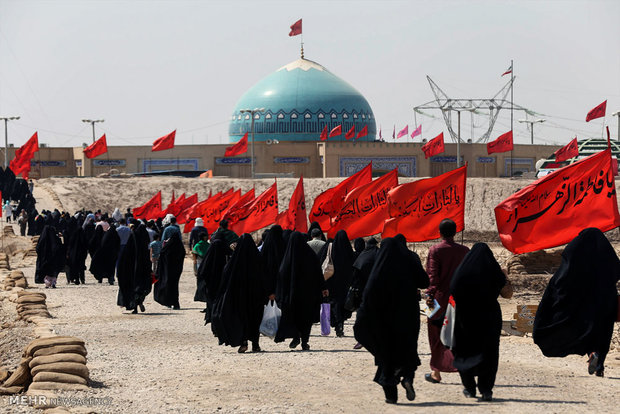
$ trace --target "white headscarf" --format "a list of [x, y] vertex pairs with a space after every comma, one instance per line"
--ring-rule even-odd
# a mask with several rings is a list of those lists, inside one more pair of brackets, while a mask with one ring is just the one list
[[201, 218], [196, 218], [195, 221], [195, 226], [203, 226], [204, 224], [203, 219]]
[[175, 217], [171, 214], [167, 214], [163, 220], [162, 222], [164, 226], [170, 224], [170, 219]]
[[113, 219], [117, 222], [119, 222], [123, 217], [122, 213], [120, 212], [119, 208], [115, 208], [115, 209], [112, 215]]

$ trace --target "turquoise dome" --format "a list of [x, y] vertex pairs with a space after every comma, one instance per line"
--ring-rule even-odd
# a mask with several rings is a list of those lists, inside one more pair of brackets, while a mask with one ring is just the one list
[[346, 141], [345, 133], [355, 126], [355, 135], [367, 125], [368, 135], [357, 140], [362, 141], [374, 141], [376, 136], [376, 125], [374, 115], [368, 102], [359, 91], [317, 63], [307, 59], [301, 58], [282, 67], [253, 86], [239, 99], [233, 111], [229, 128], [230, 142], [236, 142], [251, 129], [251, 114], [239, 112], [243, 109], [265, 108], [265, 112], [254, 114], [254, 140], [259, 141], [273, 140], [282, 141], [319, 141], [322, 130], [327, 126], [328, 131], [342, 124], [342, 135], [327, 139], [330, 141]]

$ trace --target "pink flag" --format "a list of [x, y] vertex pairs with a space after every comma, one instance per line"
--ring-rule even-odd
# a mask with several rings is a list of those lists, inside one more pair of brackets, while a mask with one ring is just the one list
[[421, 125], [420, 125], [412, 132], [411, 137], [411, 138], [415, 138], [416, 136], [421, 135]]
[[404, 128], [398, 133], [397, 138], [400, 138], [404, 136], [408, 135], [408, 125], [406, 125], [405, 128]]

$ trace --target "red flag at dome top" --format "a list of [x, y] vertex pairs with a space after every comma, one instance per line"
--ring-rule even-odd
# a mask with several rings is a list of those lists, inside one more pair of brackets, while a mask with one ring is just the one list
[[103, 136], [92, 144], [87, 147], [83, 150], [84, 155], [88, 158], [94, 158], [98, 156], [107, 152], [107, 148], [106, 135], [104, 134]]
[[300, 19], [294, 23], [290, 26], [290, 29], [289, 36], [294, 36], [302, 34], [302, 19]]
[[328, 128], [326, 124], [322, 131], [320, 136], [320, 140], [323, 141], [327, 140], [328, 138]]
[[364, 137], [368, 135], [368, 128], [366, 124], [359, 132], [356, 139], [358, 139], [362, 137]]
[[355, 125], [353, 125], [349, 131], [345, 134], [345, 137], [347, 140], [355, 137]]
[[342, 134], [342, 125], [338, 125], [338, 126], [334, 128], [330, 131], [329, 138], [337, 136]]
[[605, 101], [589, 111], [587, 114], [586, 118], [586, 122], [588, 122], [591, 120], [596, 119], [602, 117], [604, 117], [606, 112], [606, 106], [607, 100], [605, 100]]
[[508, 131], [508, 132], [501, 135], [498, 138], [491, 142], [487, 143], [487, 152], [489, 155], [493, 153], [500, 153], [509, 151], [513, 150], [513, 135], [512, 131]]
[[396, 138], [400, 138], [404, 136], [408, 135], [408, 125], [406, 125], [405, 128], [404, 128], [400, 131], [399, 132]]
[[169, 134], [159, 138], [154, 141], [152, 147], [152, 152], [165, 150], [174, 148], [175, 134], [176, 136], [176, 130], [175, 130]]
[[554, 153], [555, 157], [555, 162], [557, 163], [565, 161], [571, 158], [579, 156], [577, 137], [576, 137], [567, 144], [567, 145], [558, 150]]
[[426, 158], [442, 153], [445, 151], [443, 135], [443, 132], [436, 137], [424, 144], [421, 148], [424, 153]]
[[248, 132], [246, 132], [242, 139], [235, 144], [226, 148], [225, 155], [223, 156], [227, 157], [230, 157], [242, 154], [246, 152], [247, 152], [248, 142]]

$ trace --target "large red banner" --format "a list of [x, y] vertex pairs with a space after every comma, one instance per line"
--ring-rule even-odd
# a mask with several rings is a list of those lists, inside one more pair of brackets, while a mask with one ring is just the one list
[[219, 226], [219, 222], [224, 216], [229, 207], [236, 203], [241, 196], [241, 190], [239, 189], [225, 197], [220, 198], [218, 202], [209, 204], [208, 206], [203, 209], [202, 216], [204, 222], [204, 226], [210, 234], [216, 231]]
[[144, 219], [148, 220], [157, 218], [161, 212], [161, 190], [143, 205], [139, 207], [133, 208], [133, 214], [136, 219]]
[[252, 232], [274, 223], [278, 213], [278, 207], [277, 184], [275, 183], [256, 198], [239, 209], [240, 213], [235, 217], [236, 221], [229, 224], [229, 228], [239, 235]]
[[617, 206], [614, 175], [612, 171], [611, 150], [608, 149], [556, 171], [522, 189], [499, 204], [495, 209], [496, 221], [501, 241], [506, 248], [514, 253], [524, 253], [557, 246], [568, 243], [582, 230], [589, 227], [595, 227], [603, 231], [607, 231], [620, 225], [620, 217]]
[[385, 221], [382, 237], [392, 237], [400, 233], [404, 235], [409, 242], [418, 242], [440, 238], [439, 225], [443, 219], [452, 219], [457, 224], [457, 232], [464, 230], [464, 220], [466, 185], [467, 165], [436, 177], [403, 184], [390, 190], [388, 194], [388, 211], [391, 218]]

